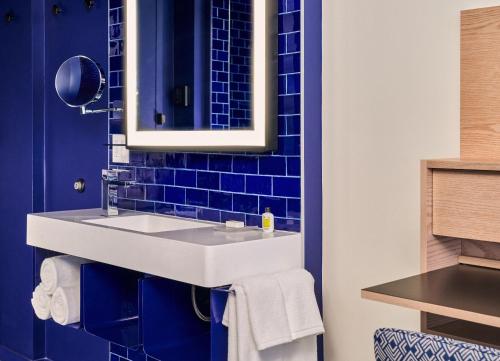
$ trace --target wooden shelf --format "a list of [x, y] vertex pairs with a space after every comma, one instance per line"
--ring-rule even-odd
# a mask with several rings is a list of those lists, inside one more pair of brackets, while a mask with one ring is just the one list
[[427, 165], [429, 169], [436, 169], [459, 170], [484, 171], [496, 171], [500, 172], [500, 161], [486, 160], [474, 160], [452, 159], [437, 159], [426, 161]]
[[461, 320], [449, 320], [451, 321], [444, 324], [432, 327], [425, 330], [428, 333], [433, 334], [438, 336], [449, 337], [462, 341], [500, 349], [500, 328], [489, 326]]
[[495, 327], [500, 327], [500, 270], [490, 269], [465, 265], [456, 265], [419, 275], [362, 290], [362, 297], [368, 299], [409, 308], [435, 314]]

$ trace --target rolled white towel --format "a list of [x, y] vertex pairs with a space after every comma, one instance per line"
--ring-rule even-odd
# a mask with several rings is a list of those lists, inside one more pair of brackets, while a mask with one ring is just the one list
[[67, 325], [80, 322], [80, 286], [74, 286], [72, 287], [58, 287], [52, 297], [50, 310], [53, 320], [57, 323], [63, 325]]
[[54, 293], [57, 287], [71, 287], [79, 285], [80, 281], [80, 265], [90, 262], [84, 259], [67, 255], [58, 256], [45, 259], [42, 263], [40, 273], [42, 283], [41, 283], [43, 290], [50, 294]]
[[44, 291], [40, 284], [38, 285], [33, 292], [31, 302], [32, 306], [37, 317], [42, 320], [47, 320], [51, 318], [51, 313], [50, 309], [51, 305], [51, 295]]

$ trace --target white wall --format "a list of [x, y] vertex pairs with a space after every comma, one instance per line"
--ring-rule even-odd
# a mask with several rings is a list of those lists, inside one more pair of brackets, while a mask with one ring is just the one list
[[324, 172], [324, 303], [327, 332], [326, 339], [326, 361], [373, 361], [372, 338], [374, 330], [380, 327], [419, 328], [419, 313], [360, 299], [361, 288], [419, 273], [419, 159], [459, 156], [459, 10], [500, 4], [500, 0], [323, 0], [324, 46], [324, 112], [323, 116]]

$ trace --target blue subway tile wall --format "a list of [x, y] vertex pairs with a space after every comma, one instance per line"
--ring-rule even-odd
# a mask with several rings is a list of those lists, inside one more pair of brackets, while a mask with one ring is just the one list
[[229, 32], [230, 12], [230, 0], [212, 0], [212, 51], [211, 68], [212, 66], [211, 101], [212, 112], [211, 121], [211, 129], [226, 130], [229, 128], [229, 91], [229, 50], [230, 36]]
[[[119, 208], [219, 222], [230, 220], [243, 220], [250, 226], [261, 226], [261, 214], [269, 206], [276, 217], [276, 229], [300, 231], [301, 207], [301, 167], [300, 20], [299, 0], [276, 0], [279, 4], [279, 137], [277, 150], [266, 154], [242, 153], [227, 154], [213, 153], [172, 153], [131, 151], [130, 165], [110, 164], [110, 167], [121, 167], [131, 170], [139, 183], [135, 186], [119, 192]], [[123, 6], [121, 0], [109, 0], [109, 8], [110, 105], [122, 100], [123, 72]], [[228, 71], [228, 62], [230, 37], [228, 33], [230, 0], [212, 0], [212, 71]], [[229, 83], [212, 80], [212, 104], [219, 98], [222, 104], [230, 95]], [[109, 119], [110, 134], [123, 133], [122, 114], [112, 113]], [[230, 114], [223, 109], [211, 119], [213, 124], [230, 127]], [[114, 359], [124, 361], [144, 358], [131, 358], [130, 350], [128, 355], [112, 352]], [[240, 3], [244, 0], [232, 0]]]
[[252, 4], [251, 0], [230, 0], [230, 17], [231, 21], [230, 32], [230, 128], [246, 128], [251, 126], [251, 57], [252, 35]]

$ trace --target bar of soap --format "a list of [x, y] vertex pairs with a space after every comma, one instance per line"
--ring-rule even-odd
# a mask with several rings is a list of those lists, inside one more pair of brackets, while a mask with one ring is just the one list
[[235, 228], [240, 229], [245, 227], [245, 223], [241, 221], [226, 221], [225, 226], [226, 224], [226, 228]]

